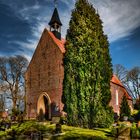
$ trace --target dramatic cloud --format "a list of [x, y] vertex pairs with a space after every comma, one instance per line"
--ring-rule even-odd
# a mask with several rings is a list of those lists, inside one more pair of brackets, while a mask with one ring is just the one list
[[99, 0], [90, 0], [95, 6], [98, 10], [102, 20], [103, 20], [104, 24], [103, 23], [105, 32], [109, 37], [109, 39], [111, 42], [127, 36], [131, 35], [131, 34], [136, 28], [140, 26], [140, 0]]
[[[0, 54], [5, 54], [7, 48], [9, 50], [9, 54], [15, 54], [20, 53], [25, 54], [30, 59], [32, 56], [32, 54], [36, 47], [41, 34], [45, 28], [49, 28], [48, 23], [52, 15], [53, 10], [54, 6], [53, 0], [12, 0], [14, 1], [6, 0], [0, 0], [0, 14], [4, 20], [1, 21], [2, 27], [0, 27], [0, 30], [2, 34], [2, 38], [0, 38], [0, 42], [4, 42], [0, 45], [7, 47], [1, 49]], [[139, 27], [140, 23], [140, 0], [90, 0], [90, 1], [99, 13], [103, 22], [104, 30], [108, 36], [111, 43], [125, 37], [127, 37], [132, 34], [135, 29]], [[62, 36], [65, 37], [66, 32], [71, 15], [71, 12], [74, 7], [75, 0], [59, 0], [57, 5], [62, 23], [63, 23], [62, 30]]]

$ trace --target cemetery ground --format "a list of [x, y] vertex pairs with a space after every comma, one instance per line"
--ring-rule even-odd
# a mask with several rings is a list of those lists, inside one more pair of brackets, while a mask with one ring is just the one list
[[[36, 139], [37, 140], [84, 140], [82, 139], [87, 140], [112, 140], [117, 137], [119, 137], [117, 135], [118, 133], [122, 134], [123, 137], [140, 138], [140, 128], [135, 126], [137, 125], [134, 123], [123, 122], [119, 122], [119, 125], [117, 126], [113, 126], [109, 128], [97, 128], [91, 129], [93, 130], [83, 128], [75, 127], [64, 125], [60, 125], [61, 129], [58, 128], [58, 131], [56, 128], [56, 124], [51, 124], [51, 122], [49, 121], [41, 122], [37, 121], [33, 120], [35, 121], [25, 121], [21, 123], [16, 123], [18, 122], [13, 123], [10, 128], [5, 129], [5, 131], [3, 131], [3, 126], [1, 126], [0, 135], [0, 139], [3, 140], [34, 140], [35, 137]], [[127, 125], [127, 124], [131, 124], [132, 125]]]
[[61, 134], [60, 132], [58, 133], [54, 132], [56, 131], [56, 126], [55, 124], [51, 124], [51, 122], [44, 122], [30, 121], [26, 121], [22, 123], [16, 123], [12, 125], [10, 129], [6, 129], [5, 131], [0, 131], [0, 139], [3, 140], [9, 140], [13, 138], [14, 136], [14, 139], [20, 140], [25, 139], [23, 140], [30, 139], [32, 138], [31, 133], [33, 134], [37, 133], [40, 134], [40, 139], [37, 140], [41, 140], [41, 136], [43, 139], [57, 140], [61, 140], [65, 139], [67, 140], [80, 139], [88, 140], [92, 139], [101, 140], [106, 140], [111, 139], [113, 138], [108, 138], [108, 136], [111, 136], [111, 129], [104, 129], [98, 128], [93, 130], [85, 129], [77, 127], [75, 127], [64, 125], [61, 126]]

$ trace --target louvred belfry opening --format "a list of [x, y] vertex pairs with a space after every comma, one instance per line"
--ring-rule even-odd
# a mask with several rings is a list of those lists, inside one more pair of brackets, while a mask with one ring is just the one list
[[61, 28], [62, 24], [60, 20], [57, 8], [55, 8], [51, 19], [49, 23], [50, 29], [50, 30], [55, 36], [57, 38], [60, 40], [61, 40]]

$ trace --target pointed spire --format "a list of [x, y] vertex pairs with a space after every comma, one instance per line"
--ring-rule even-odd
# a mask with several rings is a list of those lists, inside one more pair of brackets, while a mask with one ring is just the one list
[[57, 8], [55, 8], [51, 19], [49, 23], [50, 27], [51, 26], [56, 23], [61, 26], [62, 26], [62, 24], [60, 20]]
[[56, 7], [56, 0], [54, 0], [55, 6], [55, 8], [53, 14], [49, 23], [50, 27], [50, 31], [54, 34], [54, 36], [60, 40], [61, 40], [61, 28], [62, 24], [59, 17], [58, 11]]

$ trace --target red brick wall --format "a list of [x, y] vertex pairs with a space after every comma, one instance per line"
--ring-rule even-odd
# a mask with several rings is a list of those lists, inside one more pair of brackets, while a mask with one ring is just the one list
[[[110, 88], [111, 92], [111, 96], [112, 96], [110, 103], [110, 106], [112, 106], [114, 111], [115, 112], [119, 114], [120, 112], [120, 106], [122, 99], [122, 98], [125, 93], [124, 92], [124, 88], [115, 84], [111, 82], [111, 90]], [[118, 105], [116, 105], [116, 90], [118, 90]], [[132, 109], [132, 101], [130, 100], [128, 100], [129, 105]]]
[[[33, 118], [36, 117], [37, 103], [37, 101], [41, 93], [46, 92], [49, 96], [51, 100], [51, 102], [56, 102], [61, 110], [62, 110], [63, 104], [61, 103], [62, 89], [62, 85], [64, 74], [63, 75], [64, 71], [62, 64], [63, 62], [63, 55], [59, 48], [56, 45], [48, 33], [47, 29], [46, 31], [45, 29], [44, 31], [37, 47], [34, 54], [26, 73], [26, 91], [27, 97], [26, 95], [27, 101], [27, 116], [29, 116]], [[32, 103], [30, 106], [29, 103]]]
[[[35, 118], [37, 114], [37, 102], [40, 95], [45, 92], [50, 98], [51, 102], [55, 102], [59, 107], [61, 112], [63, 105], [61, 101], [62, 91], [62, 87], [64, 74], [63, 61], [63, 54], [50, 36], [47, 30], [45, 29], [39, 42], [31, 61], [26, 73], [25, 77], [26, 81], [26, 97], [27, 103], [26, 107], [27, 111], [27, 115], [28, 117]], [[112, 97], [110, 103], [110, 104], [113, 108], [114, 112], [116, 112], [119, 114], [120, 105], [122, 98], [124, 94], [124, 91], [122, 87], [115, 84], [111, 82], [111, 91]], [[116, 105], [116, 90], [118, 90], [118, 105]], [[132, 102], [133, 101], [129, 100], [129, 105], [132, 106]]]

